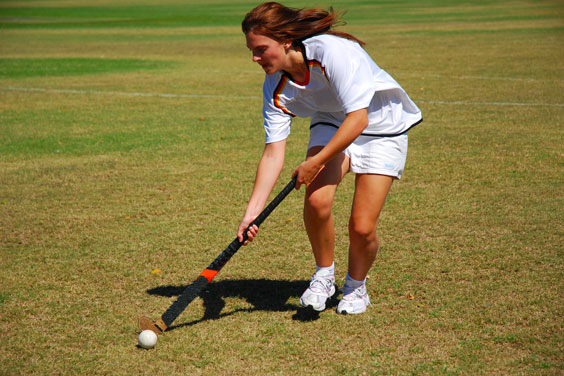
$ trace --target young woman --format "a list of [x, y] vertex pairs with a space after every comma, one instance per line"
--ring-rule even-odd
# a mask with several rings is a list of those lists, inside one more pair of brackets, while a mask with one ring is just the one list
[[[272, 1], [258, 6], [248, 13], [241, 25], [254, 62], [258, 63], [266, 73], [263, 89], [263, 108], [266, 145], [258, 165], [254, 187], [246, 211], [238, 229], [238, 238], [242, 240], [244, 231], [263, 208], [281, 172], [284, 163], [285, 147], [293, 116], [311, 117], [310, 136], [306, 159], [292, 172], [297, 178], [296, 189], [305, 184], [304, 222], [317, 266], [309, 287], [299, 300], [302, 305], [320, 311], [325, 309], [327, 300], [335, 293], [333, 202], [337, 187], [347, 172], [356, 173], [355, 190], [349, 224], [349, 262], [343, 296], [337, 308], [338, 313], [358, 314], [365, 311], [370, 302], [365, 285], [366, 276], [374, 261], [379, 247], [377, 232], [378, 219], [393, 180], [401, 177], [405, 164], [408, 140], [407, 131], [423, 120], [421, 112], [395, 80], [375, 64], [362, 47], [363, 43], [353, 36], [333, 29], [340, 17], [331, 9], [292, 9]], [[249, 242], [257, 235], [258, 229], [255, 225], [247, 233]]]

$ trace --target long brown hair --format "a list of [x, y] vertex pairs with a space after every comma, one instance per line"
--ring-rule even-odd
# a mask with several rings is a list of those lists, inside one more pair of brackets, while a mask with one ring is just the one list
[[352, 40], [364, 45], [362, 41], [350, 34], [332, 29], [336, 25], [343, 25], [345, 21], [341, 21], [342, 13], [336, 13], [332, 7], [327, 10], [316, 8], [307, 9], [305, 8], [300, 9], [290, 8], [276, 2], [266, 2], [256, 7], [246, 15], [242, 23], [242, 30], [245, 35], [251, 32], [269, 37], [279, 42], [291, 40], [295, 44], [299, 44], [303, 40], [315, 35], [324, 34], [329, 34]]

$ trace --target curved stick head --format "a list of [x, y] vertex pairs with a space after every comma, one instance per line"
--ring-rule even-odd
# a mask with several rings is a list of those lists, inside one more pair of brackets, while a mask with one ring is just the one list
[[156, 335], [163, 333], [167, 328], [167, 327], [161, 319], [154, 321], [147, 317], [143, 316], [138, 319], [139, 328], [141, 331], [145, 330], [149, 330], [153, 331]]

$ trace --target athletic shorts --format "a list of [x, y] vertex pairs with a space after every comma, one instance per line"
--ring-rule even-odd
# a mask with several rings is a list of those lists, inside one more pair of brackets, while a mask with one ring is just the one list
[[[350, 158], [350, 171], [357, 173], [363, 173], [387, 175], [399, 179], [401, 178], [405, 165], [408, 146], [408, 135], [405, 133], [397, 136], [377, 137], [379, 136], [359, 136], [343, 153]], [[325, 146], [337, 131], [336, 127], [323, 124], [317, 124], [310, 129], [310, 136], [308, 150], [312, 147], [317, 146]]]

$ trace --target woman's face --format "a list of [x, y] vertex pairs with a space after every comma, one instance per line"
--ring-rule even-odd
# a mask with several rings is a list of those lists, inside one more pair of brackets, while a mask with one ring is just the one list
[[286, 64], [287, 51], [291, 47], [291, 43], [281, 43], [269, 37], [251, 32], [246, 34], [247, 47], [251, 50], [252, 54], [253, 62], [257, 62], [264, 70], [268, 75], [273, 74], [285, 68]]

